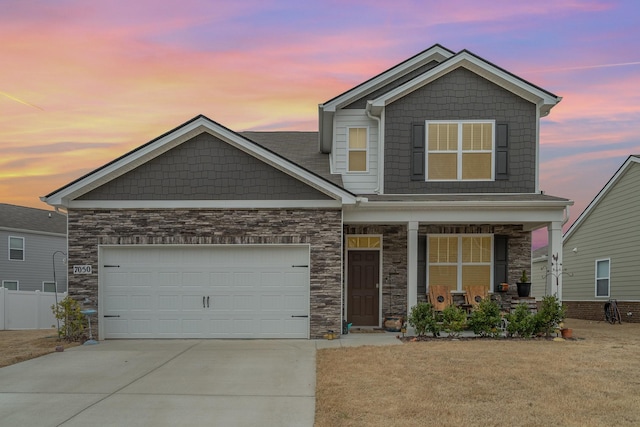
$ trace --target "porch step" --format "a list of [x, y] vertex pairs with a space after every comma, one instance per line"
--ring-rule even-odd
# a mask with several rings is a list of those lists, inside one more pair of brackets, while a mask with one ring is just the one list
[[513, 313], [519, 304], [523, 303], [527, 304], [528, 308], [531, 313], [537, 313], [537, 305], [535, 297], [511, 297], [510, 312]]

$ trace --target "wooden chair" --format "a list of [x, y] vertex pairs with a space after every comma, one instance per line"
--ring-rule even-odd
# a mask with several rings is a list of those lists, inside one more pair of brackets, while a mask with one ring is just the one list
[[453, 304], [452, 296], [449, 287], [444, 285], [429, 285], [428, 294], [428, 298], [430, 303], [433, 307], [434, 311], [439, 312], [443, 311], [447, 307]]
[[471, 306], [472, 309], [475, 309], [480, 302], [488, 297], [488, 288], [483, 285], [475, 285], [471, 286], [464, 286], [465, 294], [465, 301], [467, 305]]

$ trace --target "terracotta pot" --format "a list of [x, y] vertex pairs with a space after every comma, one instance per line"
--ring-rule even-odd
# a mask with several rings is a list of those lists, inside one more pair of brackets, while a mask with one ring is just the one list
[[567, 338], [572, 338], [572, 329], [570, 328], [563, 328], [559, 331], [561, 331], [561, 334], [562, 338], [569, 339]]

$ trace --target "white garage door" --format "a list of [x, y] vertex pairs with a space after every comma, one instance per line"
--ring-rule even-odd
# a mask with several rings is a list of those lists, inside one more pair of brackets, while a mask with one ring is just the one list
[[242, 246], [146, 246], [102, 247], [100, 253], [100, 319], [105, 338], [309, 338], [309, 246]]

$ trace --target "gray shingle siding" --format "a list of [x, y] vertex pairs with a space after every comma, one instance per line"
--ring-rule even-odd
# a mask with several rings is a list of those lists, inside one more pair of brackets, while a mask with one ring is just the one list
[[[396, 194], [419, 193], [506, 193], [510, 192], [523, 193], [535, 192], [536, 140], [536, 106], [531, 103], [464, 68], [459, 68], [411, 93], [386, 107], [385, 152], [385, 193]], [[507, 123], [509, 127], [509, 180], [485, 182], [435, 182], [411, 181], [410, 172], [411, 146], [410, 148], [411, 124], [428, 120], [474, 120], [477, 119]]]
[[116, 179], [81, 196], [78, 200], [326, 200], [331, 198], [319, 191], [207, 133], [203, 133], [197, 136]]

